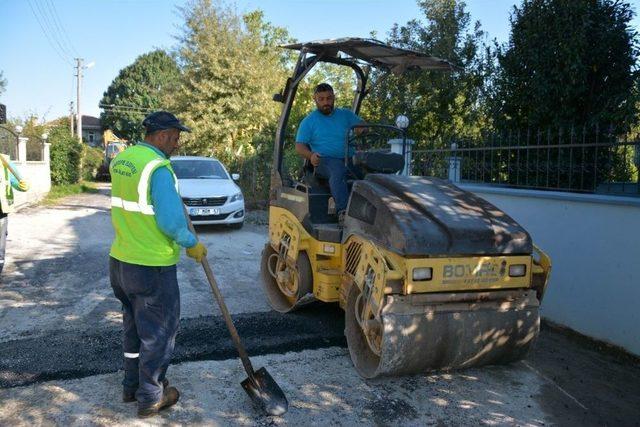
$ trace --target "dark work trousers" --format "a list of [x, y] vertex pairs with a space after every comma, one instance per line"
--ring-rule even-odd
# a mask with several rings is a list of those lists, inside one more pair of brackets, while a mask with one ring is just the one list
[[328, 157], [320, 157], [320, 162], [316, 169], [316, 173], [323, 177], [327, 178], [329, 182], [330, 190], [335, 202], [336, 212], [342, 211], [346, 209], [348, 201], [349, 193], [347, 185], [347, 170], [344, 159]]
[[0, 213], [0, 273], [2, 272], [4, 265], [5, 259], [6, 245], [8, 230], [8, 219], [7, 214]]
[[348, 177], [362, 179], [362, 172], [359, 167], [354, 166], [351, 162], [346, 167], [344, 158], [323, 157], [320, 157], [320, 162], [316, 169], [316, 173], [320, 176], [328, 179], [331, 193], [335, 202], [336, 212], [344, 211], [347, 207], [350, 191], [347, 182]]
[[126, 391], [136, 391], [136, 399], [141, 405], [154, 403], [162, 399], [162, 383], [171, 359], [180, 317], [180, 296], [178, 287], [176, 266], [158, 267], [144, 266], [126, 263], [110, 257], [110, 280], [115, 295], [122, 303], [124, 333], [123, 338], [125, 377], [122, 383]]

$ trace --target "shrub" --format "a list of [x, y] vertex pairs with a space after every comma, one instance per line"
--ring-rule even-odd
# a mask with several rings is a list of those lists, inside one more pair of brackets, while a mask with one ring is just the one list
[[71, 136], [69, 129], [65, 126], [58, 126], [51, 129], [49, 139], [51, 143], [51, 179], [53, 185], [58, 185], [73, 184], [78, 182], [80, 178], [80, 163], [82, 152], [82, 146], [76, 139]]
[[102, 150], [98, 148], [83, 145], [82, 160], [82, 166], [81, 175], [82, 179], [87, 181], [95, 179], [97, 172], [99, 168], [103, 162], [104, 154]]

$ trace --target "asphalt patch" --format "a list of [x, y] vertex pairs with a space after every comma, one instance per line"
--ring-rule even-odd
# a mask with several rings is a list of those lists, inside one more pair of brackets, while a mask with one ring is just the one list
[[[10, 388], [46, 381], [82, 378], [93, 375], [115, 372], [123, 367], [121, 340], [121, 325], [81, 331], [55, 331], [43, 337], [27, 338], [0, 343], [0, 388]], [[338, 346], [347, 347], [344, 335], [344, 312], [335, 304], [315, 304], [297, 312], [286, 314], [274, 312], [245, 313], [232, 316], [239, 333], [250, 356], [281, 353]], [[206, 316], [181, 320], [172, 361], [173, 364], [201, 360], [224, 360], [237, 357], [237, 352], [230, 337], [223, 319], [219, 316]]]

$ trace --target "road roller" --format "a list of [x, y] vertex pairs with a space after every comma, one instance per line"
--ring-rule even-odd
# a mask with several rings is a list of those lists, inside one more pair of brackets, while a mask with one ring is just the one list
[[[269, 235], [261, 259], [262, 282], [269, 303], [275, 311], [287, 313], [313, 302], [338, 303], [345, 313], [345, 336], [354, 367], [363, 378], [372, 378], [383, 375], [405, 375], [444, 369], [459, 369], [484, 365], [509, 363], [524, 358], [538, 336], [540, 325], [539, 307], [545, 292], [551, 268], [550, 258], [533, 243], [530, 234], [512, 218], [491, 203], [443, 179], [410, 175], [405, 120], [397, 120], [395, 125], [367, 123], [368, 132], [349, 132], [345, 137], [345, 159], [355, 170], [349, 175], [350, 197], [343, 221], [339, 221], [334, 209], [328, 183], [306, 162], [301, 174], [294, 176], [283, 165], [286, 136], [287, 124], [298, 86], [314, 66], [323, 62], [349, 67], [354, 71], [356, 84], [352, 110], [357, 114], [368, 91], [368, 79], [372, 68], [377, 69], [377, 81], [389, 73], [396, 75], [427, 70], [447, 72], [455, 68], [448, 61], [369, 39], [346, 38], [291, 44], [283, 47], [300, 52], [293, 73], [274, 100], [283, 103], [275, 139], [269, 206]], [[395, 144], [358, 144], [358, 138], [370, 139], [384, 131]]]

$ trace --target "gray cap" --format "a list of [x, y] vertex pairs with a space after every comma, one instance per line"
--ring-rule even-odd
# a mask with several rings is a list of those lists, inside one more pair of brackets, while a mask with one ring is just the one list
[[164, 111], [158, 111], [150, 114], [144, 119], [142, 123], [146, 130], [147, 134], [161, 130], [176, 129], [187, 132], [191, 132], [191, 129], [183, 125], [177, 117], [171, 113]]

